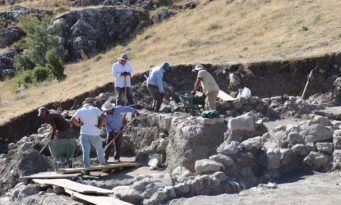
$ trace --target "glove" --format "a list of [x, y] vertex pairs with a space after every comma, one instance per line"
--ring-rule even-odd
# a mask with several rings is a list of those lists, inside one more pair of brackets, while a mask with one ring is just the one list
[[165, 93], [160, 93], [161, 98], [163, 98], [165, 95]]
[[192, 90], [194, 91], [191, 92], [193, 96], [196, 94], [196, 91]]
[[130, 73], [128, 72], [124, 72], [120, 74], [122, 75], [121, 76], [127, 77], [125, 76], [130, 76]]

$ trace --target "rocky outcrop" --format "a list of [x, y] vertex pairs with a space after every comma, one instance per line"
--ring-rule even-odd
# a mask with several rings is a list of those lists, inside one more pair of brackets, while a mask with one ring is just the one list
[[16, 22], [20, 19], [19, 18], [25, 15], [31, 14], [36, 17], [41, 18], [43, 17], [43, 11], [38, 9], [22, 7], [23, 6], [15, 6], [11, 8], [10, 11], [2, 12], [0, 12], [0, 17], [2, 17], [7, 23]]
[[4, 79], [13, 77], [15, 72], [14, 67], [13, 65], [14, 61], [15, 50], [13, 49], [9, 49], [9, 50], [2, 54], [0, 54], [0, 80], [4, 80]]
[[131, 34], [148, 24], [149, 20], [147, 14], [128, 7], [123, 7], [103, 6], [96, 8], [87, 8], [68, 12], [57, 17], [53, 23], [53, 27], [59, 29], [58, 40], [67, 52], [65, 59], [69, 61], [84, 58], [92, 57], [97, 53], [111, 46], [120, 41], [128, 39]]
[[20, 28], [16, 27], [10, 27], [0, 30], [0, 48], [5, 48], [10, 46], [15, 42], [21, 39], [25, 34]]
[[190, 171], [194, 171], [195, 161], [200, 159], [204, 159], [216, 153], [216, 149], [223, 141], [223, 134], [226, 128], [222, 120], [217, 118], [214, 124], [204, 124], [201, 117], [189, 117], [187, 118], [181, 117], [177, 118], [173, 118], [169, 138], [169, 143], [166, 152], [168, 168], [169, 170], [173, 170], [178, 166], [183, 166], [190, 170]]
[[172, 16], [178, 13], [177, 12], [177, 11], [173, 9], [161, 9], [159, 12], [154, 15], [152, 19], [154, 23], [159, 23]]

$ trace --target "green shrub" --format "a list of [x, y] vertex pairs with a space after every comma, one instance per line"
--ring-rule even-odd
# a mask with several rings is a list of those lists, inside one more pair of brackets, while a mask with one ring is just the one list
[[31, 56], [27, 54], [17, 54], [15, 57], [14, 62], [14, 66], [19, 70], [31, 70], [35, 67], [35, 63], [32, 60]]
[[32, 75], [31, 71], [22, 71], [15, 77], [17, 78], [17, 82], [18, 86], [23, 85], [27, 87], [34, 82], [34, 79]]
[[27, 43], [26, 38], [23, 38], [17, 41], [12, 44], [12, 47], [18, 50], [20, 49], [24, 49], [28, 48], [28, 47]]
[[46, 67], [40, 66], [39, 65], [35, 67], [32, 72], [35, 80], [37, 82], [41, 82], [46, 80], [47, 78], [48, 80], [49, 74], [49, 69], [45, 68]]
[[52, 72], [53, 76], [57, 78], [59, 80], [61, 80], [65, 78], [64, 71], [64, 67], [62, 61], [58, 55], [56, 49], [49, 49], [51, 50], [47, 51], [46, 56], [47, 63], [46, 67]]
[[3, 29], [7, 27], [7, 22], [5, 18], [4, 17], [0, 17], [0, 29]]

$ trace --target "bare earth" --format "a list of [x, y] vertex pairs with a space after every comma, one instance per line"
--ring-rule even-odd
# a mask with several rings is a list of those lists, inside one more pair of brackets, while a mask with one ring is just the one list
[[[274, 205], [272, 204], [281, 205], [334, 205], [341, 204], [341, 172], [334, 172], [332, 173], [314, 173], [314, 175], [304, 176], [301, 177], [295, 176], [287, 180], [290, 181], [279, 184], [277, 189], [262, 188], [258, 187], [243, 191], [238, 194], [225, 194], [217, 196], [201, 196], [185, 199], [174, 200], [170, 205], [211, 205], [215, 204], [226, 205]], [[294, 182], [290, 182], [291, 179]]]

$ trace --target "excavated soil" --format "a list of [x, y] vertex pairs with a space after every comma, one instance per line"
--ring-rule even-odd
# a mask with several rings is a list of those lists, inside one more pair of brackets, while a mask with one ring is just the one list
[[[212, 65], [206, 64], [205, 67], [213, 74], [221, 89], [229, 93], [235, 93], [238, 88], [235, 83], [230, 82], [230, 74], [234, 74], [239, 81], [239, 87], [245, 86], [251, 89], [253, 95], [261, 97], [267, 97], [283, 95], [285, 94], [294, 96], [301, 95], [308, 75], [315, 66], [317, 69], [307, 91], [307, 96], [315, 94], [324, 93], [333, 90], [333, 81], [340, 75], [341, 57], [341, 53], [333, 53], [333, 54], [305, 59], [288, 61], [269, 61], [245, 64]], [[39, 128], [40, 123], [36, 116], [36, 109], [19, 116], [11, 119], [0, 126], [0, 152], [7, 152], [7, 144], [18, 141], [22, 137], [33, 133]], [[195, 74], [191, 72], [194, 65], [176, 65], [172, 67], [172, 71], [165, 76], [166, 87], [171, 88], [167, 91], [174, 97], [174, 92], [178, 91], [191, 90], [195, 79]], [[90, 96], [94, 97], [103, 92], [114, 92], [114, 87], [112, 82], [104, 86], [100, 87], [71, 99], [61, 102], [53, 102], [46, 105], [46, 107], [61, 110], [73, 108], [78, 108], [86, 97]], [[139, 89], [145, 80], [146, 73], [134, 75], [132, 82], [135, 86], [134, 95], [137, 101], [144, 96], [149, 95], [147, 91]]]

